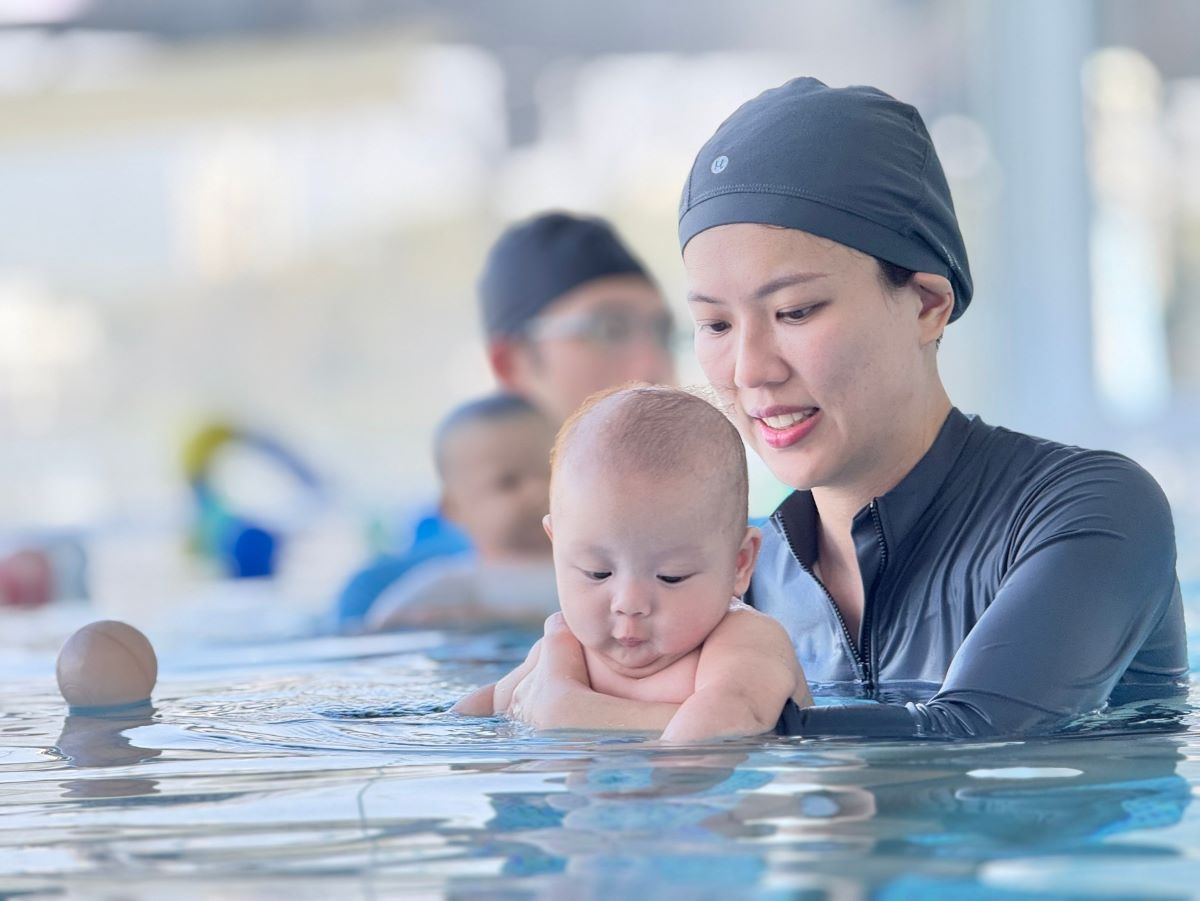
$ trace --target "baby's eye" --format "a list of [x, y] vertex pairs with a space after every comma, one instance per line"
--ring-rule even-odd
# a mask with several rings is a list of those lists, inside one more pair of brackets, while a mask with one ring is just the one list
[[690, 577], [690, 575], [684, 575], [680, 576], [676, 575], [659, 575], [657, 579], [666, 584], [673, 585], [681, 583]]
[[611, 571], [588, 571], [584, 570], [584, 575], [591, 580], [599, 582], [604, 580], [611, 576]]

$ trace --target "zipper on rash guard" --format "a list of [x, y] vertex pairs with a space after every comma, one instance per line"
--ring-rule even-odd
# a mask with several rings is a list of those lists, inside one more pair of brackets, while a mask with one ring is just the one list
[[877, 499], [871, 499], [870, 510], [881, 555], [879, 567], [870, 590], [864, 597], [864, 603], [862, 633], [863, 637], [862, 656], [865, 662], [864, 666], [868, 690], [874, 688], [874, 681], [871, 664], [871, 642], [870, 616], [873, 605], [871, 599], [878, 587], [888, 560], [888, 550], [882, 526], [878, 512]]
[[849, 648], [860, 680], [870, 686], [871, 682], [869, 667], [864, 658], [859, 652], [856, 641], [850, 633], [847, 625], [834, 599], [820, 578], [802, 561], [782, 516], [776, 515], [776, 519], [783, 533], [793, 557], [804, 572], [812, 578], [822, 590], [840, 626]]

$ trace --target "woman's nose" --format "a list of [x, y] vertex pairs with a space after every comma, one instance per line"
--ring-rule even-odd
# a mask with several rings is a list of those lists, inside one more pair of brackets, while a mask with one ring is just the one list
[[740, 388], [754, 388], [786, 381], [789, 369], [788, 365], [781, 355], [772, 328], [751, 322], [743, 324], [734, 347], [735, 358], [733, 376], [733, 386]]

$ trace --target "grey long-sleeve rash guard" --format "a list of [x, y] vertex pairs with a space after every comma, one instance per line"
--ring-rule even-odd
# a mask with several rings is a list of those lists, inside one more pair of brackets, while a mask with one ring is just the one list
[[1049, 732], [1071, 717], [1102, 707], [1118, 685], [1144, 696], [1176, 694], [1188, 671], [1182, 601], [1176, 576], [1174, 531], [1169, 505], [1155, 481], [1135, 463], [1117, 454], [1069, 447], [991, 426], [953, 409], [928, 453], [897, 486], [856, 514], [852, 530], [866, 594], [859, 640], [852, 639], [833, 601], [810, 568], [815, 557], [817, 514], [810, 492], [798, 491], [785, 500], [764, 530], [763, 548], [747, 601], [786, 626], [810, 682], [857, 682], [868, 697], [882, 683], [917, 680], [942, 686], [924, 703], [786, 707], [777, 730], [785, 734], [879, 736], [992, 736]]

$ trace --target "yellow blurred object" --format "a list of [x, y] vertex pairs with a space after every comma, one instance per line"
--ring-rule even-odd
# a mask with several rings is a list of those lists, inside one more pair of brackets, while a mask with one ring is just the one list
[[185, 443], [182, 454], [182, 463], [185, 475], [189, 481], [193, 481], [205, 471], [214, 452], [237, 435], [236, 430], [227, 424], [218, 422], [207, 425], [200, 429]]

